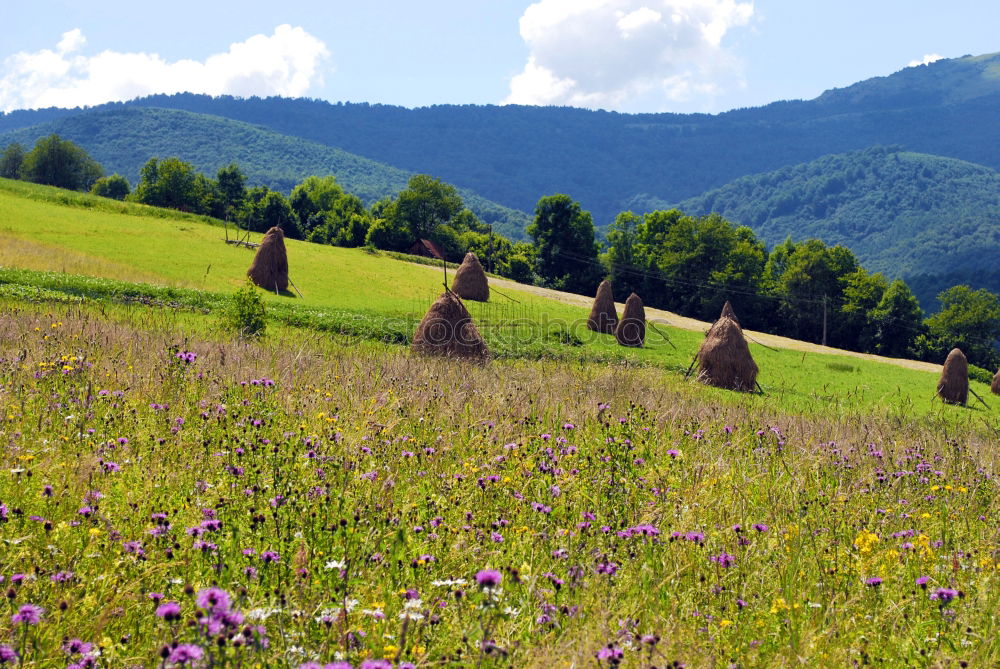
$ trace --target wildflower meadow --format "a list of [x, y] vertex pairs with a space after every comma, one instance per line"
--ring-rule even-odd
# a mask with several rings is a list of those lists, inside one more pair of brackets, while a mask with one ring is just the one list
[[345, 346], [322, 338], [290, 335], [247, 342], [189, 330], [168, 318], [139, 321], [84, 306], [34, 305], [10, 300], [0, 303], [0, 588], [0, 667], [552, 667], [995, 666], [1000, 659], [1000, 560], [996, 436], [990, 426], [867, 412], [799, 415], [705, 393], [701, 386], [654, 368], [589, 362], [511, 361], [476, 364], [422, 358], [388, 345]]

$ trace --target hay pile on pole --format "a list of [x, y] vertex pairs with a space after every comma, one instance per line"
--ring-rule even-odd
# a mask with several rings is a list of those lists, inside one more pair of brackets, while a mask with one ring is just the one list
[[708, 330], [706, 337], [710, 337], [713, 331], [723, 318], [727, 318], [741, 327], [741, 325], [732, 307], [731, 303], [727, 300], [723, 307], [719, 317]]
[[279, 292], [286, 290], [289, 282], [288, 273], [288, 264], [283, 232], [280, 227], [275, 226], [268, 230], [263, 238], [247, 274], [254, 283], [262, 288]]
[[414, 352], [449, 357], [484, 359], [489, 355], [483, 338], [474, 324], [468, 311], [460, 299], [452, 291], [446, 291], [433, 304], [417, 327], [413, 337], [411, 348]]
[[721, 316], [708, 332], [696, 356], [699, 367], [698, 380], [708, 385], [733, 390], [752, 392], [756, 389], [756, 379], [759, 369], [752, 357], [741, 328], [737, 322], [730, 318]]
[[990, 388], [993, 394], [1000, 395], [1000, 370], [994, 375]]
[[465, 256], [462, 263], [456, 271], [451, 288], [460, 298], [484, 302], [488, 301], [490, 292], [486, 274], [476, 254], [469, 252]]
[[728, 318], [735, 322], [736, 324], [741, 326], [740, 322], [735, 313], [729, 300], [727, 300], [724, 305], [720, 314], [720, 318]]
[[609, 281], [603, 280], [597, 290], [594, 302], [587, 323], [588, 329], [605, 334], [614, 334], [618, 322], [618, 318], [614, 301], [612, 287]]
[[614, 331], [615, 338], [621, 346], [640, 347], [644, 345], [646, 322], [643, 303], [637, 294], [632, 293], [626, 301], [622, 315]]
[[967, 358], [960, 349], [954, 348], [948, 355], [943, 367], [941, 376], [937, 386], [937, 393], [945, 403], [966, 405], [968, 399], [969, 387]]

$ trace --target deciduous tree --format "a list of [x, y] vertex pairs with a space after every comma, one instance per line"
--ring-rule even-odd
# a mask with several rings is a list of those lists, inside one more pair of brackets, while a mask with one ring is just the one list
[[89, 156], [83, 148], [68, 140], [64, 140], [55, 134], [38, 140], [34, 148], [24, 158], [21, 168], [22, 178], [34, 182], [74, 190], [88, 190], [96, 180], [104, 174], [100, 165]]
[[593, 223], [590, 213], [582, 210], [579, 203], [572, 200], [568, 195], [559, 194], [542, 197], [536, 205], [534, 222], [526, 229], [536, 246], [535, 271], [545, 285], [561, 290], [583, 294], [593, 295], [604, 271], [598, 260]]
[[11, 179], [20, 179], [21, 175], [23, 162], [26, 154], [24, 148], [20, 143], [15, 142], [8, 145], [0, 157], [0, 177]]

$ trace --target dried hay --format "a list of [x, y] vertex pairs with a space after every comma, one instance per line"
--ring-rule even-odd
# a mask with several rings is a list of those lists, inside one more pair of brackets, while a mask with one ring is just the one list
[[620, 345], [631, 347], [642, 347], [644, 343], [646, 323], [644, 309], [642, 301], [637, 294], [632, 293], [626, 301], [622, 315], [614, 331], [614, 335]]
[[247, 274], [256, 285], [268, 290], [285, 291], [289, 285], [287, 255], [284, 242], [284, 235], [280, 227], [275, 226], [268, 230], [263, 238]]
[[489, 301], [489, 288], [487, 276], [476, 254], [469, 252], [465, 256], [463, 261], [455, 273], [451, 288], [460, 298], [484, 302]]
[[605, 280], [599, 284], [587, 324], [589, 329], [603, 334], [614, 334], [618, 322], [618, 318], [614, 301], [612, 287], [609, 281]]
[[728, 318], [735, 322], [736, 324], [741, 326], [741, 324], [735, 313], [731, 304], [729, 300], [727, 300], [724, 305], [720, 314], [720, 318]]
[[948, 355], [942, 369], [941, 376], [937, 386], [937, 393], [945, 403], [958, 404], [965, 405], [968, 399], [969, 387], [967, 358], [960, 349], [954, 348]]
[[430, 308], [415, 331], [411, 348], [414, 352], [451, 357], [484, 359], [489, 355], [484, 341], [462, 301], [452, 291], [446, 291]]
[[759, 369], [752, 357], [746, 340], [738, 323], [729, 317], [721, 316], [708, 332], [696, 356], [699, 367], [698, 380], [708, 385], [739, 391], [751, 392], [756, 389], [756, 379]]

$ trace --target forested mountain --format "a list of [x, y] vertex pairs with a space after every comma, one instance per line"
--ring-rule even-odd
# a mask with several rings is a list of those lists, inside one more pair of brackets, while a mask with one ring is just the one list
[[[345, 190], [358, 196], [369, 205], [382, 197], [396, 194], [405, 188], [411, 173], [328, 146], [281, 134], [253, 125], [228, 119], [183, 111], [116, 105], [62, 116], [41, 124], [0, 134], [0, 149], [15, 140], [29, 149], [38, 138], [55, 133], [80, 145], [110, 173], [117, 172], [127, 177], [132, 184], [137, 183], [141, 166], [151, 157], [178, 156], [206, 174], [214, 175], [218, 169], [235, 161], [246, 175], [250, 186], [262, 185], [287, 193], [306, 176], [333, 174]], [[495, 224], [497, 231], [506, 236], [521, 239], [529, 218], [527, 214], [498, 205], [466, 189], [459, 189], [464, 203], [484, 221]]]
[[[155, 96], [132, 102], [128, 106], [175, 108], [259, 124], [277, 132], [336, 147], [407, 171], [429, 173], [507, 206], [530, 212], [540, 196], [561, 192], [573, 195], [605, 227], [620, 210], [644, 211], [692, 197], [741, 177], [813, 160], [821, 156], [881, 145], [900, 145], [911, 151], [948, 156], [1000, 169], [1000, 54], [939, 61], [827, 92], [814, 100], [783, 102], [716, 115], [626, 114], [568, 108], [504, 106], [437, 106], [413, 109], [382, 105], [330, 103], [305, 99], [208, 97], [196, 95]], [[0, 118], [0, 130], [34, 123], [33, 115], [46, 119], [73, 111], [44, 110], [37, 112], [16, 112]]]
[[907, 280], [925, 308], [933, 311], [935, 294], [955, 284], [958, 272], [975, 286], [1000, 291], [996, 261], [1000, 254], [1000, 173], [990, 168], [954, 159], [902, 151], [897, 147], [877, 147], [854, 152], [826, 156], [811, 162], [743, 178], [698, 197], [682, 201], [678, 207], [691, 214], [719, 213], [733, 222], [749, 226], [770, 246], [790, 237], [796, 241], [812, 237], [851, 248], [866, 269]]

